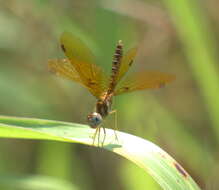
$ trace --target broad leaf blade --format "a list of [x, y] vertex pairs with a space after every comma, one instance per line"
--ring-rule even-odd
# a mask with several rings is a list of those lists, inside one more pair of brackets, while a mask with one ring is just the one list
[[[119, 143], [115, 138], [113, 130], [107, 129], [106, 132], [107, 133], [105, 142], [103, 148], [116, 153], [132, 161], [145, 170], [160, 184], [163, 189], [168, 190], [199, 190], [199, 188], [185, 170], [171, 157], [164, 151], [160, 148], [154, 144], [148, 141], [138, 137], [125, 133], [121, 132], [117, 132]], [[10, 117], [0, 116], [0, 137], [9, 138], [41, 139], [50, 140], [79, 143], [96, 146], [97, 145], [93, 145], [93, 141], [92, 137], [94, 133], [94, 130], [85, 125], [63, 122], [47, 120]], [[101, 137], [102, 140], [102, 134]]]

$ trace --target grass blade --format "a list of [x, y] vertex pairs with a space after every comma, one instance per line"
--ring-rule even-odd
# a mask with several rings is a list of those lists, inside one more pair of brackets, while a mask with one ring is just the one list
[[[172, 158], [164, 151], [160, 148], [154, 144], [148, 141], [138, 137], [122, 132], [118, 132], [119, 142], [115, 140], [114, 131], [107, 128], [106, 133], [107, 131], [106, 139], [102, 148], [103, 148], [116, 153], [130, 160], [145, 170], [160, 184], [163, 189], [168, 190], [198, 190], [199, 188], [185, 170]], [[85, 125], [56, 121], [36, 119], [12, 117], [0, 116], [0, 137], [7, 138], [41, 139], [50, 140], [69, 142], [80, 143], [92, 146], [98, 146], [96, 145], [92, 145], [93, 141], [92, 137], [94, 130]]]

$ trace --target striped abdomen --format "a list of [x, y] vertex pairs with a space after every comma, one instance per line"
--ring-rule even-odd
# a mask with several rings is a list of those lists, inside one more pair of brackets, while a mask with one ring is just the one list
[[120, 40], [117, 45], [116, 48], [113, 58], [112, 69], [110, 79], [109, 87], [107, 93], [107, 94], [111, 94], [114, 90], [117, 83], [117, 78], [121, 64], [121, 60], [123, 55], [123, 48], [122, 41]]

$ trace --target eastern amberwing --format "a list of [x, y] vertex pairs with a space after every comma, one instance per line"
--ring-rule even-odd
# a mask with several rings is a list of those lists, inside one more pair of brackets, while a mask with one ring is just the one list
[[[90, 50], [81, 40], [70, 33], [64, 32], [61, 36], [60, 43], [61, 41], [61, 47], [63, 51], [67, 57], [67, 59], [62, 59], [50, 60], [48, 65], [50, 70], [56, 74], [63, 77], [79, 83], [89, 90], [90, 93], [98, 99], [96, 104], [95, 111], [86, 116], [90, 127], [96, 129], [93, 139], [94, 144], [96, 136], [98, 132], [98, 145], [99, 143], [100, 129], [100, 125], [105, 117], [111, 113], [112, 97], [118, 95], [138, 90], [150, 89], [159, 88], [172, 81], [176, 78], [174, 75], [164, 73], [156, 71], [141, 71], [133, 73], [123, 79], [124, 75], [126, 74], [133, 62], [135, 55], [136, 57], [137, 48], [132, 48], [123, 55], [123, 45], [121, 40], [117, 43], [113, 57], [111, 75], [107, 76], [101, 68], [96, 63], [95, 57]], [[104, 143], [106, 132], [103, 125], [104, 137], [103, 141]]]

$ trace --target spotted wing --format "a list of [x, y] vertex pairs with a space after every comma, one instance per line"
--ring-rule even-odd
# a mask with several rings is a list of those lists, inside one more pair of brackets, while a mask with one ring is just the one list
[[122, 57], [121, 64], [118, 75], [116, 80], [117, 80], [118, 83], [128, 71], [131, 66], [133, 62], [137, 52], [137, 48], [133, 48], [131, 49], [130, 50], [126, 52], [126, 54]]
[[79, 39], [70, 33], [66, 32], [64, 32], [61, 36], [60, 40], [61, 44], [61, 46], [65, 54], [68, 58], [70, 63], [77, 73], [80, 78], [80, 83], [84, 85], [95, 97], [100, 98], [103, 93], [106, 89], [108, 80], [107, 75], [103, 72], [101, 68], [95, 64], [96, 60], [95, 56], [92, 53], [88, 47]]
[[168, 83], [169, 83], [175, 79], [175, 76], [173, 75], [155, 71], [144, 71], [140, 72], [134, 73], [127, 77], [122, 81], [118, 85], [115, 91], [115, 95], [119, 95], [123, 93], [126, 93], [139, 90], [151, 89], [160, 88], [164, 86]]

